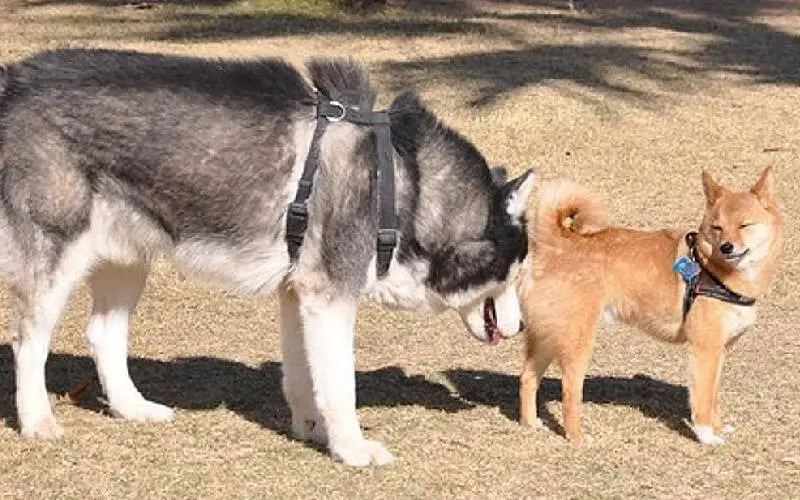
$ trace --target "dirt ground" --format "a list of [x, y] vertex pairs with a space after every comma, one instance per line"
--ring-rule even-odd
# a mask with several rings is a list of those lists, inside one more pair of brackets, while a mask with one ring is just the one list
[[[12, 355], [7, 332], [0, 345], [0, 497], [37, 498], [789, 498], [800, 496], [800, 341], [797, 334], [800, 269], [797, 213], [800, 206], [800, 119], [800, 12], [792, 1], [587, 0], [495, 1], [391, 1], [387, 12], [353, 16], [314, 1], [251, 1], [0, 0], [0, 64], [51, 47], [118, 47], [209, 56], [281, 56], [298, 63], [312, 56], [352, 56], [366, 63], [386, 105], [403, 87], [415, 87], [440, 117], [472, 140], [492, 163], [504, 163], [516, 172], [533, 165], [541, 179], [567, 176], [604, 191], [617, 221], [637, 227], [696, 227], [703, 207], [700, 173], [705, 167], [730, 187], [747, 188], [766, 165], [776, 165], [788, 232], [781, 276], [769, 297], [762, 301], [757, 325], [732, 351], [723, 372], [722, 408], [736, 432], [725, 447], [701, 448], [687, 432], [686, 349], [659, 343], [620, 326], [601, 331], [584, 394], [583, 423], [592, 443], [575, 450], [554, 429], [525, 430], [517, 424], [516, 378], [521, 362], [521, 337], [493, 348], [473, 342], [453, 313], [428, 318], [389, 311], [365, 301], [359, 317], [357, 346], [359, 414], [368, 437], [384, 441], [399, 460], [392, 467], [357, 470], [332, 462], [324, 452], [288, 438], [289, 414], [280, 392], [280, 360], [274, 300], [238, 297], [180, 278], [168, 264], [160, 264], [152, 277], [132, 328], [130, 369], [145, 396], [177, 408], [176, 420], [167, 424], [133, 424], [108, 417], [96, 388], [76, 408], [57, 397], [94, 372], [84, 336], [89, 307], [85, 290], [78, 291], [55, 336], [46, 372], [56, 414], [69, 433], [59, 442], [24, 442], [15, 429]], [[554, 370], [546, 376], [542, 397], [546, 408], [560, 419], [560, 375]], [[9, 332], [8, 307], [0, 308], [0, 329]]]

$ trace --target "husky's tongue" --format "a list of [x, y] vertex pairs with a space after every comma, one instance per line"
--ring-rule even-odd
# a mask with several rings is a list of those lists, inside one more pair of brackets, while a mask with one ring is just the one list
[[488, 342], [492, 345], [498, 345], [501, 339], [501, 335], [497, 324], [496, 311], [493, 298], [491, 296], [484, 301], [484, 321]]

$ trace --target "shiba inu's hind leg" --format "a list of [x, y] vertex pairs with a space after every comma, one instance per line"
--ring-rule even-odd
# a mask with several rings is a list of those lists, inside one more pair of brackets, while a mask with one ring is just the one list
[[583, 438], [580, 421], [580, 409], [583, 399], [583, 393], [584, 381], [594, 346], [596, 330], [600, 315], [600, 305], [593, 306], [588, 300], [581, 305], [580, 311], [573, 311], [571, 323], [561, 335], [559, 339], [558, 356], [562, 374], [562, 394], [565, 434], [569, 441], [576, 445], [582, 444]]

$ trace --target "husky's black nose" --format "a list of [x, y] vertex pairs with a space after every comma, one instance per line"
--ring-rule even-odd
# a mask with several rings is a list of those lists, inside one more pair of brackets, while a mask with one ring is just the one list
[[720, 250], [723, 255], [730, 255], [734, 250], [734, 246], [732, 243], [728, 242], [724, 242], [724, 243], [720, 245]]

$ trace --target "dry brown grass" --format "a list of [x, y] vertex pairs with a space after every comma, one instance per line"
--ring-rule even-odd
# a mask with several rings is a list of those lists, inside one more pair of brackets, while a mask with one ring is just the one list
[[[303, 2], [288, 14], [263, 2], [167, 3], [143, 11], [112, 0], [0, 0], [0, 63], [54, 46], [100, 46], [221, 56], [281, 55], [297, 62], [316, 55], [352, 55], [367, 62], [386, 102], [402, 86], [415, 85], [441, 117], [471, 138], [493, 163], [507, 163], [515, 172], [533, 164], [543, 179], [566, 175], [605, 191], [618, 220], [637, 226], [694, 226], [702, 209], [700, 168], [708, 168], [732, 186], [748, 185], [766, 164], [778, 165], [789, 237], [780, 281], [761, 307], [757, 327], [737, 344], [724, 369], [723, 410], [737, 430], [726, 447], [705, 449], [687, 437], [684, 419], [688, 417], [683, 348], [659, 344], [627, 329], [609, 328], [601, 332], [586, 388], [584, 427], [594, 442], [575, 451], [554, 430], [524, 430], [515, 423], [521, 338], [491, 349], [469, 340], [454, 314], [425, 319], [364, 304], [358, 323], [359, 412], [368, 437], [384, 440], [400, 460], [391, 468], [353, 470], [331, 462], [325, 454], [287, 438], [288, 411], [281, 397], [274, 301], [233, 297], [181, 279], [165, 264], [153, 276], [134, 323], [130, 366], [143, 394], [178, 408], [176, 421], [165, 425], [132, 424], [106, 417], [94, 391], [80, 408], [58, 403], [54, 409], [70, 434], [59, 443], [21, 441], [13, 427], [12, 358], [7, 339], [0, 347], [0, 437], [0, 493], [12, 497], [520, 498], [567, 498], [790, 498], [800, 492], [800, 342], [797, 335], [798, 314], [800, 173], [799, 151], [800, 17], [789, 2], [725, 2], [577, 0], [574, 12], [559, 0], [515, 2], [436, 2], [437, 9], [425, 11], [426, 2], [394, 1], [391, 14], [355, 17], [328, 11], [320, 2]], [[48, 387], [58, 395], [94, 372], [83, 334], [89, 312], [86, 293], [80, 290], [56, 334], [48, 367]], [[558, 373], [550, 373], [544, 384], [544, 405], [560, 419]], [[0, 327], [8, 332], [8, 313], [0, 310]]]

